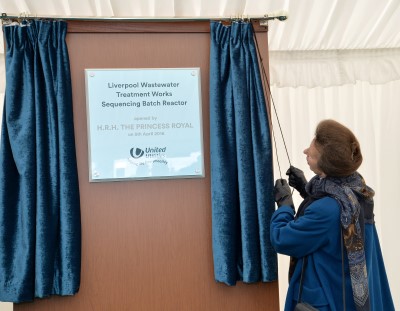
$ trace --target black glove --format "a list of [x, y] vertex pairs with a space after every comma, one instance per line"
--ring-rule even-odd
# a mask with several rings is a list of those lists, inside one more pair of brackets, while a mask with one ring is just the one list
[[286, 180], [284, 179], [277, 179], [275, 185], [274, 190], [275, 202], [277, 203], [278, 207], [285, 206], [290, 206], [294, 211], [294, 206], [292, 198], [291, 190]]
[[293, 166], [289, 166], [291, 167], [287, 170], [286, 175], [288, 175], [289, 185], [295, 188], [300, 194], [304, 199], [307, 195], [305, 188], [307, 181], [303, 172], [303, 171]]

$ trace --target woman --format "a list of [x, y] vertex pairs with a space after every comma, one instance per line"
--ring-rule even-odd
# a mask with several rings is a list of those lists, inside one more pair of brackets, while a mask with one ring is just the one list
[[[289, 177], [289, 185], [282, 179], [277, 180], [275, 186], [275, 200], [278, 206], [271, 219], [271, 242], [277, 252], [291, 256], [291, 264], [289, 270], [290, 281], [285, 306], [285, 311], [293, 310], [298, 300], [299, 286], [303, 260], [306, 262], [304, 272], [301, 300], [320, 310], [344, 310], [343, 299], [345, 299], [346, 310], [373, 310], [392, 311], [394, 307], [387, 279], [377, 234], [373, 218], [373, 201], [374, 191], [366, 185], [362, 177], [357, 171], [362, 162], [362, 156], [358, 140], [348, 128], [333, 120], [323, 120], [316, 127], [315, 137], [308, 148], [304, 150], [309, 167], [317, 175], [307, 182], [302, 171], [294, 167], [290, 167], [287, 173]], [[295, 188], [304, 198], [295, 216], [290, 186]], [[342, 275], [342, 266], [344, 270], [345, 287], [343, 296]]]

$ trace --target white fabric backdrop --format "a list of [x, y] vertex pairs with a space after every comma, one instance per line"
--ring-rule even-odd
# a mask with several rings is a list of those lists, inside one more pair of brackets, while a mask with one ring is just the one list
[[[4, 98], [4, 80], [5, 78], [4, 73], [4, 55], [2, 54], [0, 54], [0, 63], [3, 64], [3, 66], [0, 66], [0, 122], [2, 119], [3, 110]], [[0, 311], [12, 311], [13, 309], [13, 307], [11, 303], [6, 303], [0, 302]], [[0, 136], [1, 134], [1, 125], [0, 127]]]
[[353, 84], [357, 81], [367, 81], [373, 84], [381, 84], [400, 79], [400, 48], [387, 48], [383, 49], [338, 50], [300, 51], [270, 51], [270, 71], [274, 85], [281, 87], [288, 86], [295, 87], [299, 86], [314, 87], [327, 87], [336, 85]]

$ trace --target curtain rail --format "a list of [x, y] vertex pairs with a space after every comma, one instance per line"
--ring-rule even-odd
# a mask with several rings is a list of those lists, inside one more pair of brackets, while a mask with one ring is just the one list
[[31, 19], [59, 19], [66, 20], [89, 21], [102, 21], [135, 22], [177, 22], [181, 21], [183, 22], [206, 21], [226, 21], [228, 22], [238, 20], [260, 20], [260, 26], [267, 26], [268, 21], [276, 19], [280, 21], [284, 21], [288, 18], [287, 14], [283, 13], [276, 14], [276, 13], [265, 14], [264, 16], [259, 16], [243, 15], [227, 17], [157, 17], [109, 17], [100, 17], [78, 16], [61, 16], [57, 15], [49, 16], [44, 16], [34, 15], [22, 13], [18, 15], [9, 15], [6, 13], [2, 13], [0, 16], [0, 20]]

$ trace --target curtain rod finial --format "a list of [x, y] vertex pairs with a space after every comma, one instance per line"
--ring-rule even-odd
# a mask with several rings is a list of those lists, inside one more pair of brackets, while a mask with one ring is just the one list
[[276, 19], [280, 21], [284, 21], [288, 19], [288, 12], [286, 11], [280, 10], [282, 11], [279, 11], [267, 14], [264, 15], [265, 18], [260, 20], [260, 26], [268, 27], [268, 21]]

